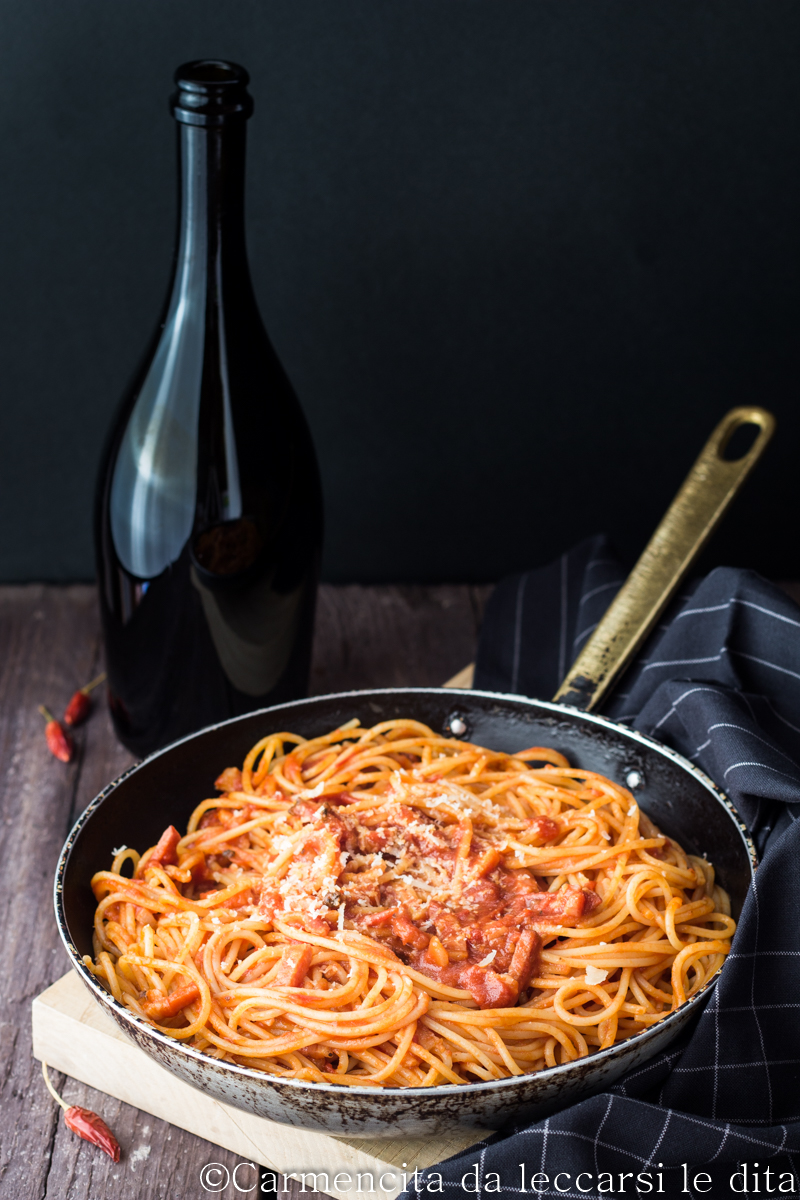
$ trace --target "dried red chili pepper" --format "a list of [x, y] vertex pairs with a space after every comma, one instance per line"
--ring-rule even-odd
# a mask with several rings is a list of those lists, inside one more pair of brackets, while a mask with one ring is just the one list
[[73, 741], [60, 724], [44, 706], [39, 706], [39, 711], [46, 720], [45, 736], [49, 750], [59, 760], [66, 763], [71, 761], [74, 749]]
[[82, 1138], [97, 1146], [112, 1158], [115, 1163], [120, 1160], [120, 1146], [114, 1135], [103, 1120], [93, 1111], [77, 1106], [68, 1106], [51, 1084], [48, 1073], [47, 1065], [43, 1060], [42, 1067], [44, 1080], [48, 1090], [64, 1111], [64, 1118], [68, 1128]]
[[88, 716], [91, 710], [92, 704], [89, 693], [107, 678], [103, 672], [101, 675], [74, 693], [65, 710], [63, 720], [66, 725], [74, 727], [82, 723]]
[[80, 724], [86, 719], [91, 709], [91, 700], [87, 694], [80, 690], [75, 692], [65, 710], [63, 718], [64, 723], [69, 726], [74, 727]]
[[111, 1131], [102, 1119], [95, 1112], [76, 1106], [72, 1106], [65, 1109], [64, 1118], [68, 1128], [82, 1138], [96, 1145], [112, 1158], [113, 1162], [118, 1162], [120, 1157], [120, 1149], [119, 1144]]

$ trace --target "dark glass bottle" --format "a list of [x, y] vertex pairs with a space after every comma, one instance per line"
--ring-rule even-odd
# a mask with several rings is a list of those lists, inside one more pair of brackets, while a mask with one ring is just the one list
[[206, 59], [179, 67], [171, 110], [178, 123], [180, 175], [179, 227], [173, 276], [163, 318], [111, 432], [98, 482], [95, 537], [111, 711], [118, 736], [134, 753], [144, 754], [208, 723], [306, 694], [322, 534], [322, 504], [316, 456], [299, 403], [267, 336], [258, 311], [248, 269], [244, 230], [245, 126], [252, 109], [247, 72], [234, 64]]

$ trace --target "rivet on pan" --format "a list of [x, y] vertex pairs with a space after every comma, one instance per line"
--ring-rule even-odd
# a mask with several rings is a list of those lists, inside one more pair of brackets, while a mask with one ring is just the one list
[[456, 737], [463, 737], [467, 731], [467, 724], [462, 718], [456, 715], [451, 718], [448, 723], [448, 727], [451, 733]]
[[628, 772], [626, 776], [626, 784], [628, 788], [632, 790], [640, 787], [643, 781], [640, 772], [634, 769]]

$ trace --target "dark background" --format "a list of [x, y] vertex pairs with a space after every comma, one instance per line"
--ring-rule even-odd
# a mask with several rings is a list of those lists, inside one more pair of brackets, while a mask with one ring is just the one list
[[558, 0], [114, 0], [29, 0], [3, 6], [0, 87], [0, 352], [0, 579], [90, 579], [90, 511], [96, 461], [113, 410], [158, 317], [168, 279], [174, 230], [175, 136], [166, 105], [175, 66], [196, 56], [230, 57], [250, 70], [256, 111], [249, 128], [248, 233], [254, 280], [267, 327], [304, 404], [318, 446], [327, 500], [326, 575], [333, 580], [482, 580], [549, 559], [575, 539], [605, 528], [629, 557], [641, 548], [718, 417], [733, 404], [760, 402], [779, 415], [779, 436], [714, 544], [713, 558], [800, 578], [800, 412], [797, 405], [799, 7], [794, 1]]

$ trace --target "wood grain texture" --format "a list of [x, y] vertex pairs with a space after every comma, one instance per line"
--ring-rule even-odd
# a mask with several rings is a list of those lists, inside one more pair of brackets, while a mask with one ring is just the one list
[[413, 586], [349, 587], [324, 587], [320, 590], [310, 692], [314, 695], [354, 688], [404, 686], [440, 686], [474, 658], [479, 622], [491, 588], [448, 585], [425, 587]]
[[[166, 1196], [201, 1196], [199, 1173], [204, 1164], [217, 1161], [233, 1171], [238, 1157], [56, 1073], [53, 1080], [68, 1102], [99, 1111], [120, 1139], [124, 1156], [118, 1165], [67, 1131], [41, 1080], [40, 1068], [31, 1055], [30, 1008], [33, 998], [63, 974], [66, 964], [52, 915], [52, 880], [60, 848], [75, 817], [98, 791], [132, 762], [130, 755], [116, 742], [102, 701], [85, 727], [76, 733], [77, 755], [69, 766], [54, 760], [46, 750], [38, 704], [43, 703], [59, 716], [74, 690], [102, 670], [101, 644], [94, 588], [49, 586], [0, 587], [0, 883], [1, 931], [6, 967], [0, 986], [0, 1196], [84, 1200], [105, 1195], [118, 1200], [159, 1200]], [[321, 588], [312, 672], [312, 694], [362, 687], [441, 684], [474, 657], [478, 623], [490, 589], [452, 585], [436, 587], [325, 587]], [[226, 1200], [243, 1195], [231, 1186], [218, 1194]]]
[[175, 1077], [131, 1042], [93, 998], [72, 970], [33, 1001], [33, 1053], [72, 1076], [155, 1117], [161, 1117], [238, 1155], [242, 1161], [254, 1161], [281, 1174], [291, 1175], [304, 1165], [327, 1173], [326, 1192], [338, 1200], [353, 1200], [349, 1188], [336, 1186], [337, 1174], [367, 1172], [384, 1179], [383, 1200], [393, 1200], [403, 1188], [397, 1170], [404, 1162], [410, 1171], [426, 1168], [480, 1141], [484, 1133], [460, 1131], [431, 1138], [369, 1138], [337, 1137], [272, 1122], [220, 1102]]

